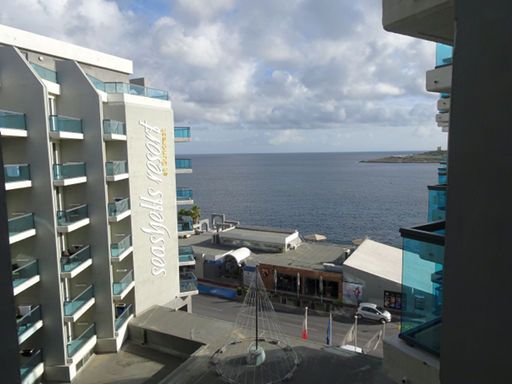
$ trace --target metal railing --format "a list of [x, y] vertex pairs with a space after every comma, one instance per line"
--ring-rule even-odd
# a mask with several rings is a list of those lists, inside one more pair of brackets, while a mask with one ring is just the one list
[[130, 209], [130, 199], [128, 198], [124, 198], [111, 203], [108, 203], [108, 210], [109, 216], [114, 217], [121, 214], [126, 211]]
[[113, 176], [121, 174], [125, 174], [128, 173], [128, 167], [126, 159], [121, 161], [112, 161], [106, 162], [105, 166], [106, 168], [106, 175], [109, 176]]
[[191, 188], [183, 187], [178, 187], [176, 190], [176, 197], [178, 201], [183, 200], [189, 200], [193, 199], [193, 192]]
[[85, 245], [77, 250], [76, 252], [69, 256], [61, 256], [61, 272], [70, 272], [91, 258], [90, 247], [89, 245]]
[[76, 338], [68, 342], [66, 347], [68, 359], [74, 356], [78, 350], [79, 350], [96, 334], [95, 323], [92, 323], [83, 333]]
[[186, 139], [191, 138], [191, 132], [190, 127], [175, 127], [174, 130], [174, 137], [180, 139]]
[[76, 222], [88, 217], [88, 204], [83, 204], [66, 210], [61, 210], [57, 211], [57, 222], [59, 226], [69, 225]]
[[43, 79], [51, 82], [58, 83], [58, 79], [57, 72], [53, 70], [44, 67], [35, 63], [30, 63], [39, 76]]
[[87, 302], [94, 297], [94, 289], [93, 285], [89, 285], [85, 290], [81, 292], [78, 296], [71, 300], [64, 301], [64, 316], [71, 316], [77, 312]]
[[33, 308], [26, 314], [19, 319], [17, 319], [17, 333], [19, 337], [29, 329], [42, 318], [41, 308], [38, 304], [37, 306]]
[[133, 311], [133, 305], [129, 304], [124, 310], [115, 320], [115, 330], [118, 331], [121, 327], [127, 320], [129, 318]]
[[35, 228], [34, 217], [33, 213], [27, 213], [8, 219], [8, 223], [9, 237], [25, 231]]
[[50, 130], [54, 132], [64, 132], [79, 133], [83, 133], [82, 120], [77, 118], [70, 117], [57, 115], [50, 115], [49, 118], [50, 126]]
[[0, 110], [0, 128], [6, 128], [13, 129], [26, 130], [26, 121], [25, 114], [11, 111]]
[[123, 93], [141, 96], [164, 100], [168, 100], [169, 96], [167, 91], [147, 87], [135, 84], [130, 83], [114, 82], [105, 82], [105, 92], [110, 93]]
[[26, 264], [13, 270], [12, 272], [13, 288], [14, 288], [33, 277], [39, 275], [38, 266], [38, 260], [34, 260]]
[[123, 122], [115, 120], [106, 119], [104, 120], [103, 121], [103, 130], [104, 134], [114, 134], [125, 135], [126, 133], [125, 129], [125, 125]]
[[53, 164], [53, 174], [55, 180], [62, 180], [71, 178], [82, 177], [86, 176], [86, 166], [84, 162], [68, 162], [70, 163], [58, 164]]
[[5, 181], [6, 183], [10, 182], [27, 181], [31, 179], [30, 174], [30, 168], [29, 164], [9, 164], [4, 166]]
[[117, 243], [112, 243], [111, 246], [111, 257], [118, 257], [129, 248], [132, 246], [132, 242], [131, 235], [127, 236]]
[[119, 295], [134, 281], [133, 270], [132, 268], [119, 282], [113, 282], [112, 287], [113, 285], [113, 294], [115, 295]]

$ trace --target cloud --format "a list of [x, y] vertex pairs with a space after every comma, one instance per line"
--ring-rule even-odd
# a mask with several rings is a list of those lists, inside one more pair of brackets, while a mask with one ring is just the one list
[[385, 32], [381, 24], [381, 10], [373, 0], [258, 0], [173, 0], [158, 0], [142, 3], [132, 0], [15, 0], [3, 3], [0, 13], [1, 23], [64, 40], [132, 59], [137, 76], [146, 76], [153, 87], [168, 89], [171, 95], [177, 123], [208, 127], [217, 130], [256, 130], [263, 146], [269, 133], [271, 145], [276, 146], [299, 140], [303, 130], [332, 130], [348, 132], [373, 126], [375, 137], [380, 138], [379, 127], [391, 127], [386, 134], [401, 137], [408, 134], [417, 137], [418, 132], [438, 141], [445, 139], [435, 125], [435, 96], [424, 92], [425, 71], [434, 66], [434, 46], [430, 43]]

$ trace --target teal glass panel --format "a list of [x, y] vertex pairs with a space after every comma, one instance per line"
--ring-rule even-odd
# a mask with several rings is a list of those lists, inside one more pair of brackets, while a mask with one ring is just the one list
[[453, 51], [453, 47], [443, 44], [438, 43], [436, 46], [436, 67], [453, 64], [452, 63]]
[[73, 178], [82, 177], [86, 176], [86, 166], [84, 162], [69, 162], [71, 163], [59, 164], [53, 164], [53, 170], [54, 180], [63, 180]]
[[43, 79], [54, 83], [58, 83], [58, 81], [57, 72], [44, 67], [34, 63], [30, 63], [39, 76]]
[[84, 306], [88, 301], [94, 297], [94, 288], [91, 284], [82, 292], [72, 300], [64, 301], [64, 316], [71, 316]]
[[32, 327], [39, 321], [40, 321], [42, 317], [41, 312], [41, 307], [38, 305], [30, 310], [29, 312], [17, 320], [17, 333], [19, 338], [22, 335]]
[[20, 375], [22, 381], [28, 378], [30, 374], [43, 360], [43, 355], [41, 349], [37, 349], [37, 350], [20, 354]]
[[109, 216], [116, 216], [130, 209], [130, 199], [128, 198], [123, 198], [125, 199], [120, 199], [112, 203], [108, 203], [108, 208]]
[[34, 217], [33, 213], [29, 213], [21, 215], [8, 219], [8, 223], [9, 237], [25, 231], [35, 228]]
[[175, 138], [186, 139], [191, 138], [191, 132], [190, 127], [175, 127], [174, 130], [174, 136]]
[[50, 122], [50, 130], [56, 132], [64, 132], [79, 133], [83, 133], [82, 124], [81, 119], [69, 117], [54, 115], [49, 116]]
[[72, 271], [88, 260], [91, 259], [90, 246], [86, 245], [76, 249], [67, 250], [61, 257], [61, 272], [70, 272]]
[[181, 272], [180, 275], [180, 291], [181, 293], [193, 291], [197, 290], [197, 279], [195, 275], [191, 272]]
[[111, 161], [106, 163], [106, 175], [108, 176], [112, 176], [129, 173], [128, 172], [128, 168], [127, 161]]
[[115, 330], [118, 331], [127, 320], [133, 312], [133, 305], [129, 303], [115, 320]]
[[88, 204], [84, 204], [79, 206], [65, 210], [61, 211], [57, 211], [57, 222], [59, 226], [66, 226], [86, 218], [88, 217]]
[[72, 358], [77, 351], [78, 351], [96, 334], [95, 325], [93, 322], [81, 335], [74, 339], [68, 342], [66, 347], [67, 353], [68, 358]]
[[446, 216], [447, 189], [448, 188], [440, 189], [437, 188], [433, 189], [429, 189], [428, 217], [428, 222], [436, 221], [445, 220]]
[[188, 246], [186, 247], [179, 247], [179, 262], [191, 262], [195, 260], [194, 255], [194, 253], [192, 247]]
[[105, 92], [105, 86], [104, 82], [98, 79], [93, 76], [89, 75], [87, 75], [88, 78], [95, 88], [104, 92]]
[[176, 197], [178, 201], [186, 200], [190, 200], [193, 198], [193, 194], [192, 189], [189, 188], [179, 187], [176, 192]]
[[21, 267], [17, 268], [12, 271], [13, 289], [14, 288], [20, 285], [31, 278], [39, 274], [38, 267], [38, 260], [34, 260]]
[[0, 110], [0, 128], [17, 129], [26, 130], [26, 121], [25, 114], [11, 111]]
[[103, 126], [104, 134], [114, 134], [125, 135], [125, 124], [122, 122], [114, 120], [103, 120]]
[[120, 241], [116, 243], [112, 243], [111, 246], [111, 256], [114, 257], [118, 257], [129, 248], [133, 245], [132, 244], [131, 235], [128, 235]]
[[132, 270], [118, 282], [114, 282], [113, 285], [113, 294], [116, 295], [120, 295], [134, 280], [133, 274], [133, 270]]
[[31, 179], [30, 176], [30, 166], [27, 164], [10, 164], [4, 166], [4, 170], [5, 180], [6, 183], [11, 182], [27, 181]]
[[128, 83], [114, 82], [105, 82], [105, 91], [108, 93], [123, 93], [164, 100], [168, 100], [169, 96], [167, 91], [146, 87], [140, 85]]
[[191, 169], [192, 167], [192, 163], [191, 159], [175, 159], [175, 163], [176, 169]]

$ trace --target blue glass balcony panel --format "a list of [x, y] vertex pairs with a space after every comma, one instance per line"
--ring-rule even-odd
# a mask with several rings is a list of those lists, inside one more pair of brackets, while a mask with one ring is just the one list
[[37, 64], [33, 63], [31, 63], [31, 64], [34, 69], [42, 79], [55, 83], [58, 83], [58, 79], [57, 72], [49, 69]]
[[39, 305], [33, 308], [26, 314], [17, 320], [17, 333], [18, 337], [19, 337], [28, 330], [32, 327], [39, 321], [42, 319], [41, 308]]
[[52, 115], [49, 117], [50, 125], [50, 130], [54, 132], [64, 132], [79, 133], [83, 133], [82, 123], [81, 119], [74, 118], [70, 117], [56, 115]]
[[43, 355], [41, 349], [37, 349], [37, 350], [20, 354], [20, 375], [22, 381], [26, 379], [29, 375], [43, 360]]
[[164, 100], [168, 100], [169, 96], [167, 91], [146, 87], [135, 84], [118, 82], [104, 82], [106, 93], [123, 93], [141, 96], [158, 99]]
[[117, 243], [112, 243], [111, 246], [111, 256], [114, 257], [118, 257], [129, 248], [132, 246], [132, 242], [131, 235], [127, 236]]
[[188, 200], [192, 200], [193, 198], [193, 192], [191, 188], [182, 187], [178, 187], [176, 191], [176, 197], [178, 201]]
[[103, 120], [103, 130], [104, 134], [112, 134], [125, 135], [126, 133], [125, 129], [125, 125], [123, 122], [115, 120], [111, 120], [105, 119], [107, 120]]
[[34, 217], [33, 213], [29, 213], [21, 215], [9, 219], [8, 224], [9, 236], [13, 236], [31, 229], [35, 229]]
[[439, 67], [452, 64], [453, 51], [453, 47], [443, 44], [438, 43], [436, 46], [436, 67]]
[[117, 200], [116, 201], [112, 203], [108, 203], [108, 208], [109, 216], [113, 217], [121, 214], [124, 212], [128, 211], [130, 208], [130, 199], [128, 198], [125, 198]]
[[131, 303], [124, 308], [124, 310], [116, 317], [115, 322], [115, 330], [118, 331], [127, 320], [133, 312], [133, 307]]
[[189, 219], [182, 219], [178, 220], [178, 232], [188, 231], [192, 231], [193, 229], [193, 222], [191, 218]]
[[443, 281], [442, 276], [444, 257], [444, 222], [437, 222], [409, 229], [401, 229], [403, 240], [402, 289], [401, 330], [400, 337], [426, 351], [439, 355], [440, 351], [440, 338], [443, 296]]
[[175, 163], [176, 169], [188, 169], [192, 168], [192, 163], [191, 159], [175, 159]]
[[187, 247], [179, 247], [179, 262], [190, 262], [195, 261], [194, 255], [193, 248], [189, 246], [185, 246]]
[[12, 182], [27, 181], [31, 179], [30, 174], [30, 166], [27, 164], [10, 164], [8, 165], [4, 165], [5, 182]]
[[191, 272], [184, 272], [180, 273], [180, 292], [183, 293], [197, 290], [197, 279], [195, 275]]
[[76, 207], [72, 208], [62, 211], [57, 211], [57, 222], [59, 226], [64, 226], [72, 224], [83, 219], [88, 218], [88, 204], [84, 204]]
[[175, 127], [174, 130], [174, 137], [178, 139], [187, 139], [191, 138], [191, 132], [190, 127]]
[[429, 192], [428, 215], [428, 222], [436, 221], [445, 220], [446, 216], [447, 187], [446, 185], [443, 186], [440, 185], [436, 186], [428, 186]]
[[68, 250], [62, 255], [61, 260], [61, 272], [70, 272], [72, 271], [91, 258], [90, 247], [89, 245], [85, 245], [77, 248]]
[[0, 110], [0, 128], [17, 129], [22, 130], [26, 130], [26, 123], [25, 114], [11, 111]]
[[39, 274], [38, 267], [38, 260], [34, 260], [18, 268], [16, 264], [12, 266], [15, 268], [12, 272], [13, 288], [15, 288], [20, 285], [26, 281]]
[[110, 162], [106, 162], [106, 175], [108, 176], [112, 176], [129, 173], [128, 172], [128, 166], [127, 161], [108, 161]]
[[64, 301], [64, 316], [72, 316], [90, 300], [94, 297], [94, 288], [91, 284], [82, 292], [72, 300]]
[[124, 290], [134, 281], [133, 270], [131, 270], [128, 274], [123, 277], [119, 282], [114, 282], [113, 285], [113, 294], [116, 295], [121, 295]]
[[93, 85], [95, 88], [104, 92], [106, 91], [104, 82], [91, 75], [87, 74], [87, 76], [89, 80]]
[[81, 349], [96, 333], [95, 327], [95, 323], [92, 323], [81, 335], [74, 339], [68, 342], [66, 347], [68, 359], [69, 358], [73, 357], [77, 351]]
[[80, 177], [86, 177], [86, 166], [84, 162], [68, 162], [70, 163], [58, 164], [53, 164], [53, 170], [54, 180], [61, 180]]

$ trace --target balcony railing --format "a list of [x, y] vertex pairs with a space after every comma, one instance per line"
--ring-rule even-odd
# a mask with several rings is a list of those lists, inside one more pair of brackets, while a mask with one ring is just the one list
[[73, 357], [76, 353], [78, 351], [96, 334], [95, 323], [92, 323], [81, 335], [74, 339], [68, 342], [66, 347], [68, 359], [69, 358]]
[[33, 213], [29, 213], [21, 215], [9, 219], [8, 224], [9, 236], [13, 236], [15, 235], [35, 228], [34, 217]]
[[84, 162], [68, 162], [70, 163], [58, 164], [53, 164], [53, 174], [55, 180], [63, 180], [73, 178], [82, 177], [86, 177], [86, 166]]
[[34, 63], [30, 63], [34, 69], [42, 79], [46, 80], [51, 82], [58, 83], [58, 79], [57, 72], [44, 67]]
[[114, 282], [113, 285], [113, 294], [116, 295], [121, 295], [124, 290], [134, 281], [133, 272], [133, 270], [130, 270], [127, 275], [122, 278], [119, 282]]
[[64, 210], [57, 211], [57, 222], [59, 226], [65, 226], [70, 225], [83, 219], [88, 218], [88, 204], [84, 204], [76, 207]]
[[178, 187], [176, 191], [176, 197], [178, 201], [188, 200], [192, 200], [193, 196], [193, 192], [191, 188], [182, 187]]
[[403, 240], [402, 287], [401, 314], [401, 332], [399, 337], [416, 346], [429, 352], [439, 355], [440, 351], [440, 333], [443, 299], [443, 288], [442, 279], [432, 278], [442, 275], [444, 260], [444, 242], [445, 222], [435, 222], [411, 228], [400, 229]]
[[83, 133], [82, 123], [81, 119], [57, 115], [52, 115], [49, 117], [50, 125], [50, 130], [53, 132], [64, 132], [79, 133]]
[[25, 114], [11, 111], [0, 110], [0, 128], [17, 129], [22, 130], [26, 130], [26, 123]]
[[443, 185], [447, 184], [447, 168], [445, 167], [441, 167], [439, 168], [438, 169], [438, 184]]
[[429, 192], [428, 215], [428, 222], [436, 221], [445, 220], [446, 216], [446, 209], [447, 189], [447, 185], [439, 185], [435, 186], [428, 186]]
[[174, 137], [177, 139], [187, 139], [191, 138], [191, 132], [190, 127], [175, 127], [174, 130]]
[[141, 96], [164, 100], [168, 100], [169, 96], [167, 91], [146, 87], [135, 84], [130, 83], [114, 82], [104, 82], [106, 93], [123, 93]]
[[87, 245], [79, 248], [73, 253], [68, 255], [69, 251], [61, 257], [61, 272], [70, 272], [72, 271], [91, 258], [90, 247], [91, 246]]
[[178, 221], [178, 232], [193, 231], [193, 222], [191, 221]]
[[39, 321], [40, 321], [42, 317], [41, 312], [41, 307], [38, 305], [32, 309], [26, 314], [17, 320], [17, 333], [19, 337], [33, 326]]
[[179, 262], [183, 263], [184, 262], [190, 262], [195, 261], [194, 257], [194, 253], [192, 247], [188, 246], [184, 247], [179, 247]]
[[72, 316], [90, 300], [94, 297], [94, 289], [93, 285], [89, 285], [83, 292], [81, 292], [78, 296], [73, 299], [68, 301], [64, 301], [64, 316]]
[[105, 92], [105, 86], [104, 82], [91, 75], [87, 74], [87, 76], [88, 78], [95, 88], [104, 92]]
[[119, 215], [129, 210], [130, 208], [130, 199], [128, 198], [123, 198], [125, 199], [120, 199], [112, 203], [108, 203], [108, 212], [110, 217], [114, 217]]
[[129, 173], [128, 172], [128, 168], [127, 161], [109, 161], [111, 162], [106, 162], [106, 175], [108, 176], [112, 176]]
[[182, 272], [184, 273], [180, 273], [180, 292], [183, 293], [197, 290], [197, 279], [195, 275], [193, 273], [189, 272]]
[[126, 306], [122, 313], [115, 319], [115, 330], [118, 331], [127, 320], [133, 312], [133, 308], [132, 304], [128, 304], [130, 305]]
[[436, 47], [436, 67], [439, 67], [452, 64], [453, 51], [453, 47], [443, 44], [437, 44]]
[[191, 169], [192, 167], [192, 163], [191, 159], [175, 159], [175, 163], [176, 169]]
[[129, 248], [132, 246], [132, 242], [131, 235], [127, 236], [117, 243], [112, 243], [111, 246], [111, 257], [118, 257]]
[[39, 274], [38, 267], [38, 260], [34, 260], [21, 267], [16, 268], [12, 271], [13, 289], [20, 285], [26, 281]]
[[11, 182], [28, 181], [31, 179], [30, 174], [30, 166], [27, 164], [10, 164], [4, 166], [5, 181], [6, 183]]
[[106, 119], [107, 120], [103, 120], [103, 130], [104, 134], [112, 134], [125, 135], [126, 133], [125, 128], [125, 124], [122, 122], [116, 120], [112, 120]]
[[28, 356], [22, 353], [20, 359], [20, 374], [22, 382], [27, 378], [30, 374], [43, 360], [43, 355], [41, 349], [37, 349]]

